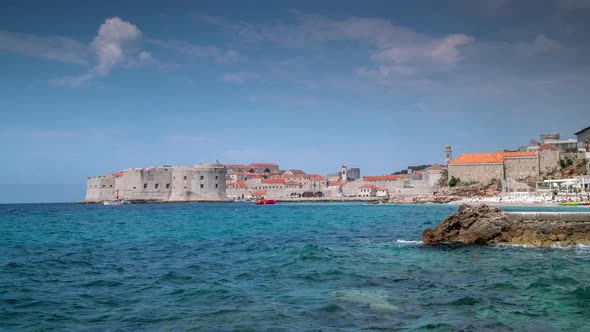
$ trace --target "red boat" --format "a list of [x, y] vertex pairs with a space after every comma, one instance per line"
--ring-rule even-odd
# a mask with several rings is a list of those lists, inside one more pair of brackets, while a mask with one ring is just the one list
[[268, 199], [260, 198], [256, 200], [256, 205], [260, 205], [275, 204], [276, 202], [276, 200], [272, 199]]

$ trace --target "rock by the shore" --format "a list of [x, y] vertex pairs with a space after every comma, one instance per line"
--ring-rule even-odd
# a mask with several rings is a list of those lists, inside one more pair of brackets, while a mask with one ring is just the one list
[[590, 244], [590, 214], [581, 213], [575, 221], [565, 221], [557, 217], [559, 213], [554, 213], [554, 217], [547, 217], [551, 214], [539, 215], [539, 220], [534, 220], [510, 217], [498, 208], [485, 205], [473, 206], [464, 204], [460, 206], [458, 212], [447, 217], [434, 229], [426, 229], [422, 235], [422, 243], [427, 244], [450, 243], [460, 243], [481, 245], [488, 244], [515, 244], [531, 246], [567, 246], [579, 244]]
[[459, 200], [461, 197], [453, 196], [446, 196], [440, 195], [436, 196], [432, 195], [427, 196], [405, 197], [395, 197], [390, 199], [388, 203], [397, 204], [423, 204], [427, 203], [444, 204]]

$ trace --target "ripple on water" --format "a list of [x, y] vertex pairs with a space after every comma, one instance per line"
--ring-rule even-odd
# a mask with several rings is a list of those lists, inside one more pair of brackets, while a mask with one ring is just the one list
[[0, 330], [212, 330], [379, 330], [398, 329], [421, 330], [584, 330], [590, 316], [590, 250], [582, 246], [563, 249], [541, 249], [508, 247], [424, 246], [419, 241], [424, 225], [434, 225], [457, 207], [441, 206], [367, 206], [355, 204], [281, 204], [262, 210], [250, 205], [185, 204], [126, 205], [114, 210], [97, 206], [51, 205], [0, 206]]

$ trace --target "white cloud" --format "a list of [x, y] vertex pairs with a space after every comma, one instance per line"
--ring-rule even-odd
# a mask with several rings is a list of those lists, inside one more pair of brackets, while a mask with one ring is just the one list
[[87, 45], [66, 37], [56, 36], [48, 36], [46, 37], [23, 33], [18, 33], [6, 31], [0, 31], [0, 53], [11, 53], [26, 56], [41, 58], [51, 60], [77, 64], [87, 64], [91, 53]]
[[302, 14], [294, 12], [295, 24], [286, 24], [282, 23], [271, 26], [256, 26], [248, 23], [228, 24], [218, 20], [208, 20], [209, 23], [220, 24], [237, 32], [241, 41], [254, 42], [270, 42], [281, 46], [295, 48], [312, 48], [316, 46], [325, 46], [331, 43], [352, 41], [369, 46], [370, 59], [378, 64], [376, 69], [385, 74], [400, 74], [411, 75], [419, 72], [428, 71], [446, 70], [451, 68], [462, 60], [461, 47], [474, 42], [474, 38], [464, 34], [451, 34], [440, 37], [436, 37], [416, 32], [405, 27], [394, 25], [388, 20], [377, 18], [363, 18], [355, 17], [339, 20], [332, 19], [317, 15]]
[[221, 76], [220, 80], [227, 83], [242, 83], [248, 80], [252, 80], [261, 78], [260, 74], [256, 73], [248, 72], [239, 72], [237, 73], [226, 73]]
[[85, 74], [74, 76], [67, 76], [50, 80], [51, 84], [78, 86], [97, 77], [103, 77], [108, 75], [115, 68], [119, 66], [136, 66], [148, 64], [159, 63], [150, 53], [140, 50], [143, 36], [140, 30], [136, 26], [117, 17], [106, 19], [100, 27], [97, 35], [90, 45], [96, 57], [96, 65]]
[[242, 62], [246, 60], [246, 57], [234, 50], [223, 51], [217, 47], [211, 46], [204, 46], [194, 43], [178, 40], [169, 40], [147, 39], [148, 42], [159, 47], [165, 48], [185, 55], [191, 58], [211, 58], [215, 60], [215, 62], [224, 64]]
[[516, 50], [519, 54], [526, 55], [534, 55], [552, 51], [563, 49], [564, 47], [560, 42], [547, 38], [544, 34], [539, 34], [532, 42], [526, 43], [516, 43], [515, 46]]
[[117, 65], [123, 63], [128, 60], [133, 49], [142, 38], [142, 33], [136, 26], [117, 17], [106, 20], [100, 27], [98, 34], [94, 39], [91, 45], [95, 51], [98, 58], [98, 64], [94, 67], [93, 72], [97, 75], [103, 76], [109, 74], [112, 68]]

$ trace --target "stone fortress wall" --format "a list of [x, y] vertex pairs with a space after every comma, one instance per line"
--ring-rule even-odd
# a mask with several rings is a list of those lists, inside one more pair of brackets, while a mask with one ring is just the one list
[[500, 180], [504, 179], [504, 167], [502, 163], [488, 163], [484, 164], [450, 164], [448, 176], [450, 180], [453, 177], [459, 179], [463, 182], [468, 182], [473, 181], [485, 184], [491, 183], [493, 179]]
[[117, 197], [129, 201], [174, 202], [199, 201], [226, 201], [226, 171], [223, 165], [217, 163], [213, 164], [200, 164], [192, 166], [168, 166], [126, 169], [120, 172], [105, 176], [91, 177], [87, 179], [87, 189], [85, 202], [94, 203], [113, 200]]

